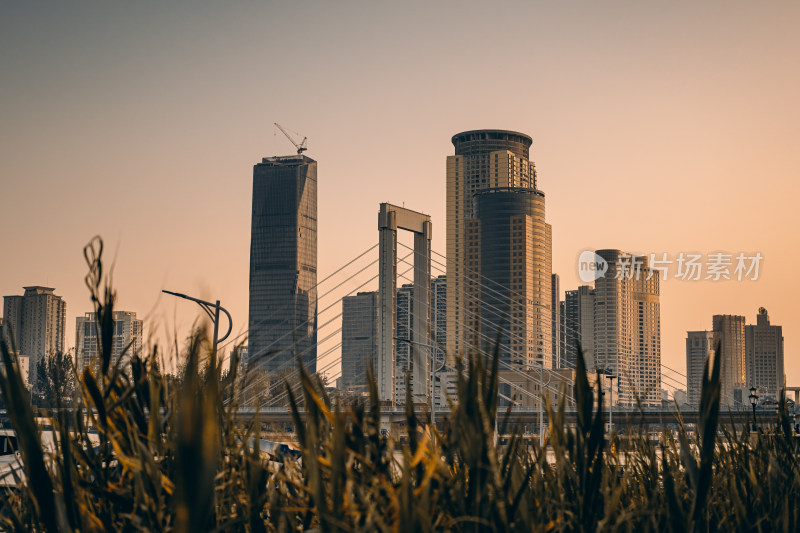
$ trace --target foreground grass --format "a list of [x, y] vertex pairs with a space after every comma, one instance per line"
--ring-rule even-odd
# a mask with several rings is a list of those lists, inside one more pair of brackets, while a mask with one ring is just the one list
[[[262, 456], [257, 446], [259, 424], [242, 425], [235, 420], [236, 404], [223, 402], [236, 380], [235, 373], [221, 380], [220, 368], [202, 331], [187, 341], [185, 370], [177, 381], [159, 370], [157, 351], [145, 358], [133, 357], [129, 369], [112, 365], [110, 345], [103, 344], [98, 365], [77, 376], [78, 396], [67, 406], [55, 406], [53, 423], [57, 435], [55, 451], [45, 453], [10, 346], [1, 346], [0, 388], [19, 439], [25, 477], [0, 503], [0, 528], [18, 531], [304, 531], [308, 530], [385, 531], [703, 531], [718, 530], [797, 531], [800, 527], [800, 471], [785, 409], [777, 432], [751, 440], [733, 428], [719, 428], [719, 358], [707, 367], [702, 396], [703, 411], [696, 439], [681, 428], [676, 439], [666, 433], [657, 444], [642, 435], [607, 449], [599, 393], [589, 386], [580, 356], [574, 389], [578, 420], [574, 428], [564, 426], [564, 404], [549, 406], [551, 465], [542, 449], [513, 432], [508, 443], [497, 447], [494, 430], [498, 393], [497, 359], [488, 363], [477, 356], [464, 361], [458, 384], [458, 397], [448, 417], [447, 429], [438, 435], [409, 409], [407, 416], [408, 440], [402, 444], [381, 433], [381, 414], [374, 385], [367, 403], [343, 409], [334, 407], [317, 380], [303, 373], [301, 398], [288, 391], [303, 460]], [[87, 278], [103, 339], [110, 339], [115, 294], [104, 282], [98, 248], [87, 248], [90, 270]], [[91, 439], [89, 426], [96, 428], [99, 445]]]

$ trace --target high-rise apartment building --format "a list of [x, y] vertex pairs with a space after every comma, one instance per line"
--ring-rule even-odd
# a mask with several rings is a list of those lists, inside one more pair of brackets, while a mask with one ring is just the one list
[[746, 317], [739, 315], [713, 315], [711, 331], [687, 332], [687, 374], [689, 403], [693, 405], [699, 404], [702, 370], [705, 359], [712, 356], [718, 344], [720, 352], [720, 405], [735, 409], [748, 408], [749, 387], [756, 386], [760, 397], [777, 399], [785, 384], [782, 327], [770, 325], [766, 309], [760, 307], [756, 325], [746, 325]]
[[745, 325], [745, 355], [746, 363], [747, 387], [756, 387], [761, 398], [771, 397], [777, 400], [780, 396], [780, 392], [785, 386], [784, 361], [784, 341], [782, 333], [782, 327], [770, 324], [769, 317], [766, 309], [762, 307], [758, 311], [756, 325]]
[[567, 319], [566, 304], [565, 300], [561, 300], [558, 305], [559, 323], [559, 347], [561, 358], [560, 369], [567, 366], [566, 360], [568, 352], [567, 347], [568, 338], [567, 335]]
[[560, 302], [560, 306], [562, 337], [562, 359], [560, 368], [574, 368], [577, 346], [580, 341], [580, 319], [578, 290], [565, 290], [565, 300]]
[[414, 315], [414, 285], [410, 283], [397, 288], [396, 293], [396, 339], [405, 339], [404, 341], [396, 340], [395, 379], [395, 401], [399, 404], [406, 404], [406, 384], [408, 379], [413, 379], [407, 374], [413, 371], [413, 360], [411, 356], [413, 344], [407, 341], [413, 340]]
[[565, 346], [562, 361], [562, 367], [574, 369], [578, 343], [580, 344], [588, 372], [594, 372], [596, 368], [594, 357], [594, 318], [595, 290], [588, 286], [578, 286], [578, 289], [565, 292], [564, 309], [564, 332]]
[[290, 156], [265, 158], [254, 166], [249, 287], [249, 328], [248, 367], [266, 370], [274, 375], [283, 374], [296, 368], [296, 357], [300, 356], [306, 369], [312, 373], [316, 371], [317, 339], [317, 162], [303, 155]]
[[447, 158], [447, 268], [448, 290], [447, 349], [450, 360], [458, 353], [463, 354], [475, 349], [490, 350], [499, 339], [504, 359], [519, 365], [553, 365], [553, 315], [551, 265], [551, 226], [545, 222], [544, 193], [536, 189], [536, 168], [528, 157], [532, 139], [525, 134], [501, 130], [476, 130], [456, 134], [452, 139], [456, 154]]
[[[112, 365], [123, 357], [122, 365], [127, 364], [133, 354], [141, 355], [143, 344], [143, 321], [136, 318], [136, 312], [118, 311], [113, 311], [113, 319], [111, 349]], [[101, 349], [101, 337], [98, 333], [97, 317], [95, 312], [88, 312], [82, 317], [76, 317], [76, 350], [75, 359], [78, 370], [82, 371], [85, 367], [98, 362]]]
[[460, 327], [466, 326], [467, 338], [472, 338], [471, 344], [490, 354], [498, 350], [502, 362], [523, 369], [533, 366], [552, 367], [552, 353], [551, 268], [548, 251], [550, 227], [545, 223], [544, 194], [535, 189], [516, 187], [502, 187], [481, 190], [473, 196], [474, 218], [466, 219], [466, 256], [468, 272], [465, 278], [465, 302], [462, 308], [466, 316]]
[[553, 273], [551, 276], [551, 312], [552, 322], [551, 326], [552, 352], [552, 368], [562, 368], [560, 342], [561, 318], [559, 313], [560, 291], [560, 278], [558, 274]]
[[[396, 295], [396, 348], [395, 381], [395, 394], [396, 402], [404, 404], [406, 400], [406, 390], [407, 372], [413, 371], [413, 362], [410, 358], [413, 344], [399, 339], [414, 340], [414, 285], [409, 283], [397, 288]], [[429, 322], [432, 351], [437, 361], [437, 370], [442, 364], [446, 339], [446, 325], [447, 297], [446, 276], [442, 275], [431, 279], [430, 286], [431, 297]], [[437, 376], [437, 381], [441, 381], [441, 376]], [[438, 390], [441, 394], [441, 383]]]
[[[54, 294], [55, 289], [41, 286], [24, 287], [24, 294], [20, 296], [4, 296], [3, 335], [9, 346], [12, 333], [18, 355], [30, 356], [30, 368], [35, 369], [42, 357], [49, 356], [65, 350], [66, 304], [61, 297]], [[28, 376], [35, 376], [33, 369]]]
[[372, 364], [373, 372], [376, 368], [378, 348], [378, 292], [360, 292], [353, 296], [347, 296], [342, 299], [342, 344], [341, 348], [342, 370], [340, 388], [363, 393], [368, 392], [367, 373], [368, 364]]
[[659, 282], [659, 273], [649, 269], [647, 257], [614, 250], [599, 250], [595, 252], [608, 263], [608, 271], [595, 281], [594, 326], [594, 363], [597, 369], [606, 371], [618, 376], [619, 393], [618, 397], [619, 403], [631, 405], [639, 401], [646, 405], [661, 405], [661, 383], [660, 366], [661, 362]]
[[713, 331], [720, 343], [721, 358], [720, 367], [720, 405], [734, 408], [747, 407], [747, 394], [743, 392], [746, 387], [745, 338], [745, 317], [737, 315], [713, 315]]
[[430, 319], [431, 341], [437, 347], [436, 354], [437, 359], [441, 360], [447, 344], [447, 282], [446, 275], [440, 275], [431, 280], [431, 299], [430, 303], [431, 315]]
[[[447, 346], [448, 358], [452, 361], [456, 354], [464, 354], [474, 347], [476, 333], [473, 326], [466, 323], [474, 319], [467, 307], [471, 302], [467, 292], [467, 273], [475, 273], [476, 260], [467, 260], [467, 221], [475, 218], [474, 196], [483, 190], [509, 187], [536, 189], [536, 176], [534, 164], [529, 160], [529, 150], [533, 140], [529, 136], [519, 133], [501, 130], [476, 130], [455, 134], [452, 139], [456, 154], [447, 158], [447, 263], [448, 339]], [[549, 238], [542, 229], [541, 239]], [[549, 293], [547, 297], [549, 308]]]
[[698, 407], [700, 402], [702, 385], [702, 378], [706, 360], [713, 360], [713, 358], [717, 335], [712, 331], [687, 331], [686, 349], [687, 391], [687, 400], [690, 406], [694, 407]]
[[448, 372], [446, 366], [447, 327], [447, 280], [446, 275], [440, 275], [431, 280], [431, 296], [430, 307], [431, 315], [430, 320], [431, 342], [433, 346], [433, 357], [436, 365], [434, 371], [435, 380], [431, 381], [431, 392], [435, 394], [437, 409], [447, 405], [446, 394], [449, 386], [456, 385], [447, 381]]

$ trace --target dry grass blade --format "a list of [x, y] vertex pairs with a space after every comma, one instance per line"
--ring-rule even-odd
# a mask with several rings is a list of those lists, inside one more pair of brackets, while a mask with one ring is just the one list
[[37, 523], [41, 522], [46, 531], [55, 532], [68, 530], [63, 503], [56, 498], [54, 485], [47, 467], [39, 431], [35, 423], [27, 390], [23, 383], [22, 375], [16, 360], [12, 354], [17, 352], [7, 346], [4, 340], [0, 340], [0, 355], [3, 367], [0, 373], [0, 387], [9, 417], [16, 431], [26, 477], [25, 486], [29, 488]]

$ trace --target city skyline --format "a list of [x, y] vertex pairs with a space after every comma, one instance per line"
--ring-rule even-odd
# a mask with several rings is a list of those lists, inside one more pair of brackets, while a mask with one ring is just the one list
[[713, 354], [714, 348], [719, 342], [721, 353], [720, 384], [720, 403], [726, 407], [748, 406], [751, 387], [764, 399], [777, 400], [780, 396], [781, 390], [790, 385], [784, 381], [785, 357], [781, 324], [771, 324], [767, 310], [762, 307], [758, 309], [755, 322], [748, 323], [748, 317], [739, 315], [713, 315], [711, 330], [688, 331], [686, 338], [687, 396], [691, 405], [699, 405], [702, 380], [706, 359]]
[[[429, 213], [435, 227], [445, 228], [444, 158], [451, 154], [450, 137], [461, 130], [500, 128], [529, 133], [553, 233], [553, 272], [560, 275], [562, 290], [578, 288], [577, 255], [584, 250], [615, 248], [633, 252], [760, 252], [765, 257], [759, 282], [669, 280], [661, 284], [662, 363], [684, 370], [686, 332], [703, 328], [713, 314], [749, 315], [762, 306], [784, 330], [788, 385], [800, 384], [800, 363], [790, 356], [800, 340], [797, 311], [786, 296], [799, 257], [780, 229], [800, 226], [800, 216], [789, 203], [797, 193], [798, 107], [792, 95], [800, 76], [790, 51], [798, 49], [798, 36], [790, 31], [799, 7], [780, 3], [768, 11], [754, 6], [713, 3], [702, 6], [583, 6], [576, 13], [564, 7], [533, 6], [505, 24], [526, 32], [496, 34], [504, 45], [530, 51], [519, 58], [498, 57], [494, 46], [474, 51], [478, 58], [461, 59], [451, 46], [460, 33], [500, 22], [500, 15], [473, 5], [449, 28], [449, 10], [431, 6], [424, 21], [398, 8], [375, 8], [363, 13], [368, 20], [396, 19], [382, 35], [355, 22], [355, 8], [318, 7], [302, 40], [291, 37], [308, 15], [298, 8], [271, 10], [247, 4], [236, 9], [136, 6], [130, 13], [107, 5], [82, 14], [62, 5], [36, 12], [31, 6], [12, 6], [0, 24], [0, 42], [15, 53], [0, 60], [5, 72], [0, 110], [6, 119], [0, 156], [5, 196], [20, 201], [4, 202], [2, 247], [6, 261], [0, 281], [2, 295], [17, 294], [19, 287], [37, 284], [55, 288], [69, 305], [67, 323], [90, 308], [81, 248], [96, 233], [106, 238], [122, 309], [130, 309], [162, 328], [156, 338], [169, 338], [164, 321], [183, 339], [197, 316], [195, 306], [159, 297], [161, 288], [221, 299], [234, 316], [234, 334], [246, 330], [251, 164], [263, 157], [292, 154], [292, 146], [271, 125], [275, 120], [309, 136], [309, 155], [320, 163], [320, 279], [377, 240], [373, 217], [381, 200]], [[463, 78], [471, 84], [461, 89], [450, 83], [482, 57], [514, 73], [524, 104], [499, 102], [490, 80]], [[444, 231], [434, 232], [433, 249], [444, 254]], [[291, 78], [276, 77], [298, 65], [298, 56], [308, 63]], [[67, 346], [75, 346], [71, 328], [67, 328]], [[326, 18], [343, 23], [334, 32]], [[35, 204], [44, 216], [29, 216]]]

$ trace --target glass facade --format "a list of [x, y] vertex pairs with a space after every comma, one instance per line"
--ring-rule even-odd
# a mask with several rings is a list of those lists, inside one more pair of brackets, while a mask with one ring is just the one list
[[550, 368], [552, 364], [552, 350], [551, 271], [548, 234], [549, 229], [545, 221], [544, 194], [536, 189], [515, 187], [500, 187], [478, 192], [474, 197], [475, 218], [467, 227], [467, 264], [473, 270], [467, 277], [477, 321], [473, 323], [484, 351], [491, 353], [497, 348], [503, 361], [523, 369], [533, 365]]
[[296, 358], [300, 356], [308, 372], [315, 372], [317, 355], [317, 163], [304, 155], [293, 156], [265, 158], [254, 166], [249, 291], [249, 331], [248, 362], [250, 367], [266, 370], [276, 376], [296, 369]]

